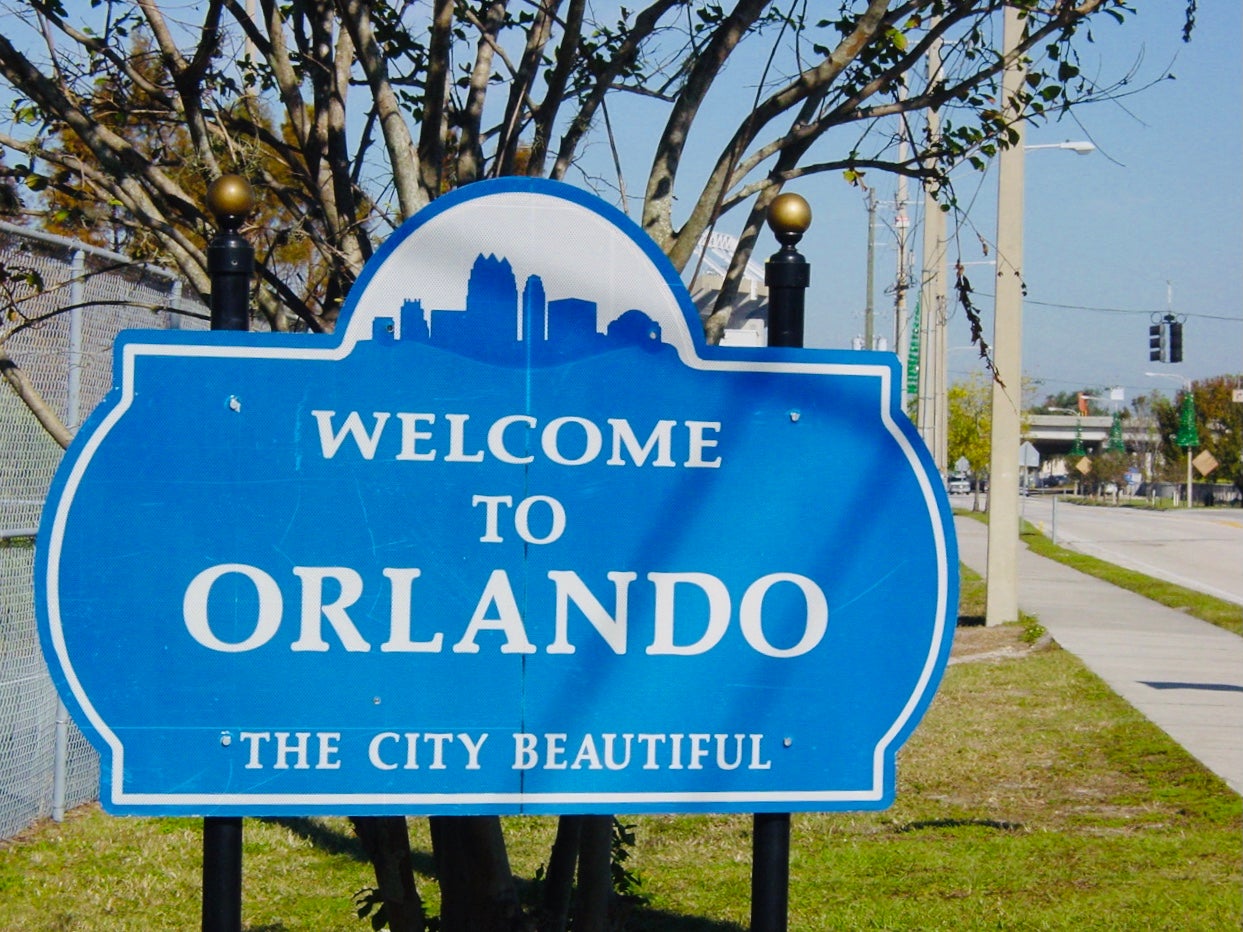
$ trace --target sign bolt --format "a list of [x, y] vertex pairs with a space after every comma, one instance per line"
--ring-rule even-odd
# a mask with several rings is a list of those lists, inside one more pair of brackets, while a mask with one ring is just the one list
[[222, 747], [229, 747], [232, 743], [232, 737], [230, 733], [226, 731], [220, 733], [220, 743]]

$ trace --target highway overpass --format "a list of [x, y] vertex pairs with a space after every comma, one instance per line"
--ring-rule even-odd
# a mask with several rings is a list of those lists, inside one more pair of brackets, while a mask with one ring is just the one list
[[[1111, 416], [1092, 416], [1028, 414], [1023, 417], [1023, 438], [1031, 442], [1040, 453], [1042, 463], [1053, 457], [1064, 457], [1069, 453], [1078, 432], [1085, 450], [1090, 455], [1103, 449], [1108, 440], [1113, 420]], [[1155, 422], [1133, 418], [1123, 418], [1123, 442], [1130, 452], [1143, 445], [1151, 446], [1157, 438]]]

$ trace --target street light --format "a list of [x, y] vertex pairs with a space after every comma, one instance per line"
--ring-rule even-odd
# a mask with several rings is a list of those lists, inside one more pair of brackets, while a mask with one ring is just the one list
[[1059, 143], [1037, 144], [1023, 146], [1023, 148], [1028, 151], [1040, 149], [1059, 149], [1068, 150], [1080, 155], [1086, 155], [1096, 150], [1096, 146], [1092, 143], [1087, 141], [1066, 141]]
[[1176, 443], [1185, 447], [1187, 459], [1187, 508], [1193, 507], [1193, 495], [1192, 448], [1198, 445], [1198, 439], [1195, 435], [1194, 424], [1194, 399], [1191, 381], [1183, 376], [1166, 373], [1145, 372], [1145, 376], [1172, 379], [1181, 382], [1185, 391], [1182, 411], [1180, 411], [1180, 427]]
[[[998, 156], [999, 176], [996, 250], [997, 274], [993, 344], [994, 378], [992, 388], [992, 408], [986, 606], [986, 625], [996, 625], [1019, 620], [1017, 568], [1020, 518], [1019, 465], [1021, 434], [1021, 351], [1024, 152], [1025, 123], [1011, 103], [1020, 98], [1026, 74], [1021, 57], [1016, 55], [1003, 74], [1002, 96], [1011, 133], [1017, 137], [1014, 145], [1004, 148]], [[1009, 3], [1004, 11], [1003, 52], [1009, 56], [1021, 41], [1025, 11]], [[1030, 148], [1062, 148], [1084, 155], [1096, 148], [1090, 143], [1041, 144]]]

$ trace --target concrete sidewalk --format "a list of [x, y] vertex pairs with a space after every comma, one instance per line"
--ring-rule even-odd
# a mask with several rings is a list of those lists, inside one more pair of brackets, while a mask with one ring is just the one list
[[[1090, 669], [1237, 792], [1243, 794], [1243, 638], [1035, 554], [1020, 545], [1019, 564], [1019, 605], [1024, 612], [1034, 615], [1062, 647], [1078, 656]], [[987, 573], [987, 526], [970, 518], [955, 518], [960, 560], [978, 573]]]

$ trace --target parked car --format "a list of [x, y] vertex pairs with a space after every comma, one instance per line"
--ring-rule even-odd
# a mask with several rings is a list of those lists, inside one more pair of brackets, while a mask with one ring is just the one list
[[971, 490], [971, 483], [969, 478], [965, 475], [956, 475], [950, 477], [947, 484], [948, 494], [968, 494]]

